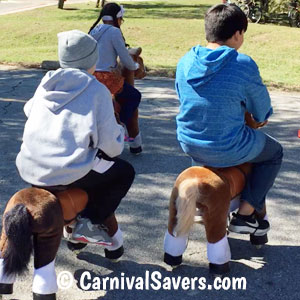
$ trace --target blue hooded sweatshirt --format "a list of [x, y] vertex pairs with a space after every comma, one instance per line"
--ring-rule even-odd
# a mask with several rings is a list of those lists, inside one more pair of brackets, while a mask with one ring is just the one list
[[250, 112], [256, 121], [261, 122], [267, 120], [272, 113], [271, 101], [267, 90], [261, 79], [257, 65], [249, 56], [239, 53], [234, 49], [224, 46], [219, 47], [213, 50], [198, 45], [190, 50], [178, 63], [176, 75], [176, 89], [180, 102], [180, 111], [176, 119], [177, 123], [177, 137], [184, 152], [192, 157], [197, 164], [215, 167], [227, 167], [237, 165], [249, 161], [257, 156], [263, 149], [265, 142], [265, 135], [259, 130], [255, 130], [245, 125], [244, 115], [246, 111]]

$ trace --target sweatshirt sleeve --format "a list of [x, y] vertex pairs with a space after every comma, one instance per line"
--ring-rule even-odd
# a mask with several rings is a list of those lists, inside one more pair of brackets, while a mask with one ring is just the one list
[[27, 118], [29, 118], [30, 113], [33, 105], [34, 99], [35, 98], [30, 98], [32, 99], [28, 100], [24, 106], [24, 112]]
[[250, 71], [249, 70], [249, 75], [248, 82], [246, 86], [246, 110], [252, 114], [254, 118], [257, 122], [262, 122], [268, 119], [272, 115], [273, 111], [271, 104], [271, 100], [268, 91], [266, 87], [263, 83], [256, 63], [252, 60], [252, 67]]
[[103, 97], [101, 102], [99, 110], [101, 112], [98, 117], [97, 123], [98, 139], [98, 144], [93, 146], [101, 150], [110, 157], [114, 157], [119, 155], [122, 153], [124, 146], [124, 128], [116, 122], [112, 101], [111, 94], [105, 87], [101, 92]]
[[127, 48], [126, 48], [124, 40], [120, 30], [115, 30], [112, 38], [112, 42], [115, 49], [121, 61], [127, 69], [132, 70], [137, 70], [138, 68], [138, 64], [134, 62], [134, 61], [130, 55]]

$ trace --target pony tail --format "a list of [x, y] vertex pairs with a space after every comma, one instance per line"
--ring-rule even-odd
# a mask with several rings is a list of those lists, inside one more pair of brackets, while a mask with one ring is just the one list
[[15, 274], [22, 274], [26, 269], [29, 262], [33, 247], [31, 238], [32, 236], [31, 216], [26, 207], [22, 204], [18, 204], [4, 214], [4, 227], [5, 233], [7, 237], [7, 245], [4, 253], [2, 253], [4, 261], [4, 272], [6, 275]]
[[98, 18], [94, 24], [93, 24], [88, 33], [89, 35], [91, 31], [95, 28], [102, 18], [102, 12], [101, 12]]
[[176, 236], [181, 236], [189, 233], [191, 228], [194, 223], [194, 219], [196, 210], [196, 202], [200, 195], [198, 186], [199, 182], [196, 178], [190, 178], [192, 179], [187, 179], [181, 182], [178, 188], [178, 196], [176, 202], [177, 216], [176, 214], [177, 223], [174, 229]]

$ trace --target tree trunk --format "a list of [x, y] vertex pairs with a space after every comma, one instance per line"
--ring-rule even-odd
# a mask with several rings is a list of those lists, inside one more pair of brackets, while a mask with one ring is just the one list
[[58, 3], [58, 7], [59, 9], [63, 9], [64, 4], [64, 0], [59, 0]]
[[[106, 1], [105, 0], [101, 0], [101, 7], [103, 7], [105, 5]], [[96, 4], [96, 8], [100, 8], [99, 7], [100, 0], [97, 0]]]

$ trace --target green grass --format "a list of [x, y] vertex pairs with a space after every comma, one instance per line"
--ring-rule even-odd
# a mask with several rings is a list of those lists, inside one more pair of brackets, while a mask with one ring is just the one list
[[[205, 45], [204, 23], [203, 19], [205, 11], [212, 5], [222, 1], [212, 0], [169, 0], [165, 1], [137, 2], [123, 2], [126, 10], [125, 22], [121, 27], [127, 42], [132, 46], [141, 46], [143, 50], [143, 57], [150, 74], [157, 75], [174, 76], [175, 68], [179, 58], [183, 55], [192, 47], [197, 44]], [[45, 60], [57, 60], [57, 33], [64, 30], [79, 29], [86, 33], [98, 16], [100, 10], [95, 8], [95, 1], [88, 4], [69, 5], [66, 1], [64, 10], [58, 10], [56, 6], [38, 9], [26, 12], [1, 16], [0, 21], [1, 34], [0, 53], [0, 62], [12, 63], [38, 64]], [[249, 28], [245, 36], [245, 41], [240, 51], [249, 55], [257, 62], [264, 80], [268, 86], [282, 89], [300, 91], [300, 29], [268, 24], [249, 24]]]

